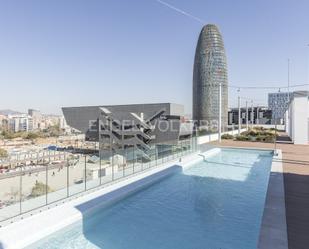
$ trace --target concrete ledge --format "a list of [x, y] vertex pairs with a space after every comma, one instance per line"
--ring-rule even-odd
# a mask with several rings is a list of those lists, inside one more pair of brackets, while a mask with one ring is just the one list
[[282, 154], [281, 150], [277, 150], [278, 155], [273, 157], [273, 160], [270, 174], [268, 187], [266, 199], [260, 232], [259, 240], [258, 245], [258, 249], [288, 249], [287, 228], [286, 221], [285, 200], [284, 185], [283, 172], [282, 161], [277, 159], [282, 159]]
[[[200, 145], [206, 143], [212, 142], [213, 141], [217, 141], [219, 137], [219, 134], [217, 133], [212, 133], [214, 134], [209, 134], [201, 136], [198, 137], [197, 142]], [[236, 130], [224, 132], [222, 132], [222, 135], [227, 134], [233, 135], [237, 135], [238, 133], [238, 129]], [[245, 127], [243, 130], [242, 128], [240, 132], [243, 132], [247, 130]]]

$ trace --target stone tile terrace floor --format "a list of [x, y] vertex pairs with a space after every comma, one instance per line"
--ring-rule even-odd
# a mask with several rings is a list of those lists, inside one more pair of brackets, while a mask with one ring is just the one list
[[[277, 148], [282, 150], [283, 160], [284, 181], [287, 225], [289, 249], [309, 249], [309, 145], [279, 144], [277, 144]], [[217, 142], [213, 142], [212, 145], [237, 147], [274, 148], [274, 144], [269, 143], [249, 142], [226, 140], [222, 140], [221, 145]]]

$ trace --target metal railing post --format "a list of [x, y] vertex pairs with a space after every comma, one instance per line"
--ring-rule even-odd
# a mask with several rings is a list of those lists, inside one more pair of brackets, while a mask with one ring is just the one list
[[[20, 172], [21, 170], [20, 177], [20, 203], [19, 207], [20, 211], [20, 215], [22, 212], [22, 188], [23, 190], [22, 185], [22, 178], [23, 170], [21, 166], [20, 168]], [[17, 158], [19, 158], [19, 154], [18, 153]]]
[[155, 164], [157, 167], [158, 161], [157, 163], [158, 157], [158, 149], [156, 144], [155, 146]]
[[[46, 194], [45, 203], [47, 206], [48, 202], [48, 165], [49, 167], [50, 161], [50, 157], [49, 158], [49, 164], [47, 165], [46, 166], [46, 171], [45, 169], [46, 177], [45, 175], [46, 179], [45, 178], [46, 181]], [[49, 150], [49, 154], [50, 156], [50, 151]], [[38, 161], [37, 162], [38, 164]]]
[[[68, 159], [65, 157], [65, 161], [67, 161], [67, 197], [69, 197], [69, 185], [70, 187], [69, 181], [70, 177], [69, 179], [69, 159]], [[63, 155], [65, 156], [65, 154]]]
[[126, 149], [123, 149], [123, 166], [122, 164], [123, 172], [123, 177], [125, 177], [125, 166], [126, 162], [124, 161], [128, 158], [127, 157]]
[[110, 152], [111, 157], [111, 161], [110, 159], [111, 162], [112, 170], [112, 181], [114, 181], [114, 162], [113, 151], [111, 148], [111, 154]]
[[99, 141], [99, 147], [98, 145], [99, 151], [99, 185], [102, 185], [102, 167], [101, 152], [101, 146]]
[[242, 124], [241, 119], [241, 98], [239, 94], [238, 99], [238, 135], [240, 135], [241, 131], [241, 122]]
[[135, 146], [133, 146], [133, 175], [135, 171]]
[[87, 189], [87, 185], [86, 184], [87, 180], [86, 173], [86, 154], [85, 156], [84, 159], [85, 157], [84, 168], [84, 186], [86, 192]]

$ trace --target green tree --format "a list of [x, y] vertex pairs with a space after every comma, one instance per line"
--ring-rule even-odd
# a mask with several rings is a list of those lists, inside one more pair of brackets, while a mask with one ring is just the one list
[[8, 157], [8, 154], [6, 150], [1, 148], [0, 149], [0, 157]]
[[59, 137], [61, 134], [61, 130], [59, 125], [53, 125], [55, 126], [50, 126], [48, 129], [49, 136], [54, 137]]
[[24, 138], [27, 139], [32, 140], [37, 138], [41, 136], [40, 135], [39, 133], [29, 132], [26, 134], [25, 134]]
[[2, 131], [2, 135], [4, 139], [13, 139], [14, 137], [14, 133], [7, 131]]
[[48, 193], [53, 191], [52, 190], [49, 186], [48, 186], [45, 184], [41, 182], [36, 182], [34, 186], [31, 191], [30, 197], [36, 197], [46, 194], [46, 190]]

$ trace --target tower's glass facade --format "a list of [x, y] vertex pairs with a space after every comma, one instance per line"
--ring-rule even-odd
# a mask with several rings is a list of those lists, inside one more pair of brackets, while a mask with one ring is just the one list
[[204, 120], [204, 124], [210, 124], [219, 120], [219, 86], [221, 82], [222, 90], [221, 94], [222, 100], [221, 119], [222, 123], [222, 127], [226, 127], [228, 118], [228, 87], [227, 64], [223, 40], [217, 26], [210, 24], [204, 26], [199, 36], [195, 56], [193, 78], [193, 119], [200, 122]]

